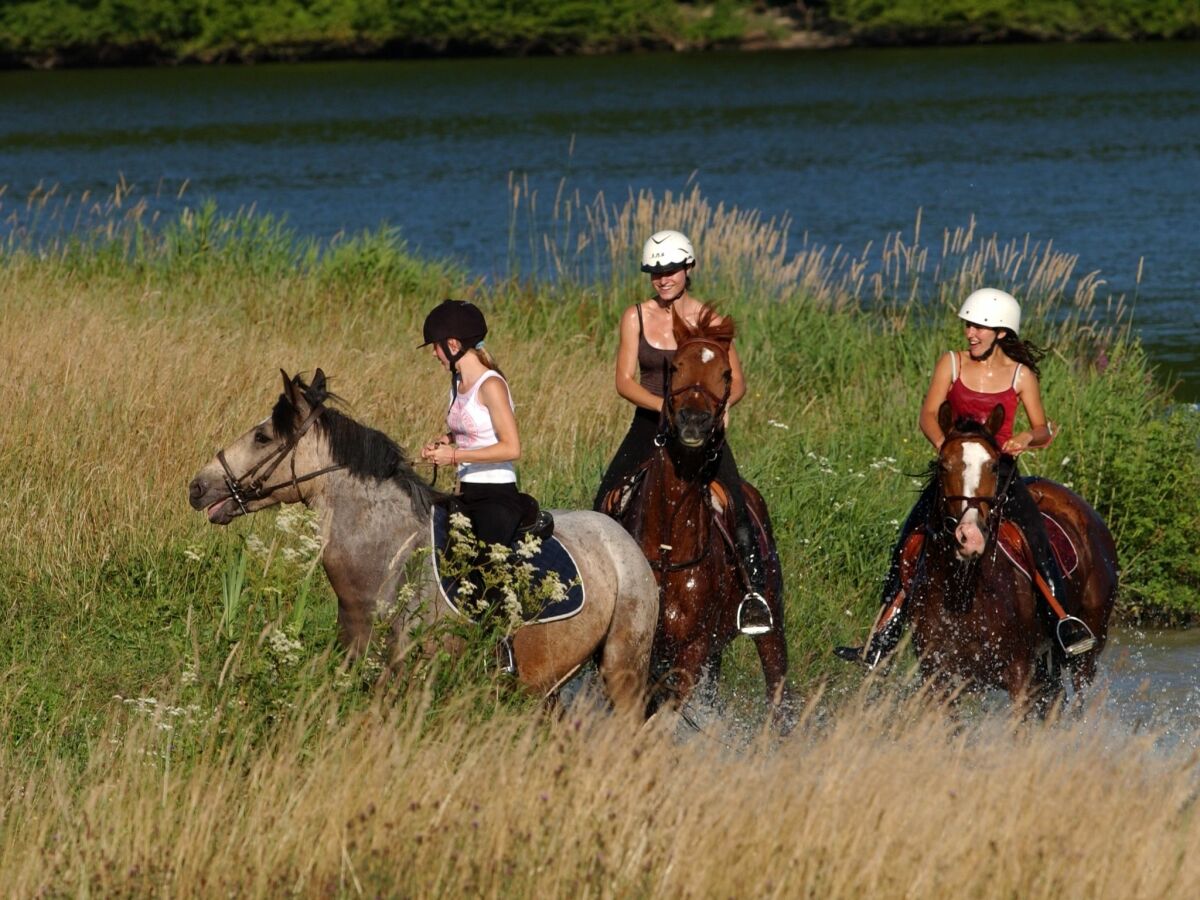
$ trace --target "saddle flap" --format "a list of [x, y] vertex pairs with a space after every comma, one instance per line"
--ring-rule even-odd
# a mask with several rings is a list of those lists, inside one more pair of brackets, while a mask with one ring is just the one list
[[[1053, 553], [1063, 575], [1068, 576], [1075, 572], [1079, 563], [1078, 551], [1070, 537], [1060, 523], [1050, 515], [1042, 512], [1042, 519]], [[1031, 578], [1034, 568], [1029, 547], [1019, 527], [1013, 522], [1006, 520], [1001, 525], [998, 536], [1000, 547], [1016, 568], [1024, 574], [1026, 578]]]
[[[583, 607], [586, 597], [578, 566], [568, 549], [556, 538], [550, 537], [542, 540], [539, 549], [527, 558], [513, 559], [519, 564], [527, 563], [534, 568], [533, 581], [537, 582], [550, 573], [556, 574], [560, 583], [566, 587], [565, 596], [547, 602], [531, 621], [541, 623], [557, 621], [576, 615]], [[441, 556], [448, 549], [450, 538], [449, 519], [453, 504], [438, 503], [432, 507], [430, 521], [430, 540], [433, 551], [433, 563], [437, 584], [444, 600], [456, 612], [463, 614], [457, 599], [459, 586], [457, 580], [441, 571]]]

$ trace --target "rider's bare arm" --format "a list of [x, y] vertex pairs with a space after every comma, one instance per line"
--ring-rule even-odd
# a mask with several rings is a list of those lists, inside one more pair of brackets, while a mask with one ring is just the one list
[[619, 328], [619, 343], [616, 362], [615, 381], [616, 390], [619, 395], [637, 406], [655, 412], [660, 412], [663, 400], [653, 394], [641, 385], [637, 378], [638, 368], [638, 339], [639, 335], [637, 305], [628, 308], [621, 317]]
[[1040, 386], [1037, 376], [1026, 368], [1022, 368], [1017, 380], [1016, 389], [1030, 426], [1029, 430], [1015, 434], [1007, 441], [1002, 449], [1008, 453], [1018, 453], [1027, 449], [1043, 447], [1050, 443], [1052, 435], [1043, 407], [1040, 395]]
[[926, 396], [923, 401], [919, 417], [919, 427], [936, 451], [940, 449], [946, 437], [938, 423], [938, 411], [942, 403], [946, 400], [952, 385], [953, 374], [951, 353], [947, 352], [938, 359]]

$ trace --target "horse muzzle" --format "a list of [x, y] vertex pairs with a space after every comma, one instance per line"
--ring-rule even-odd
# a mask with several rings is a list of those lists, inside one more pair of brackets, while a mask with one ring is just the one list
[[975, 559], [982, 555], [986, 546], [986, 535], [976, 522], [967, 520], [960, 522], [954, 530], [954, 535], [957, 543], [956, 554], [961, 559]]
[[714, 416], [705, 410], [682, 409], [677, 412], [675, 419], [675, 428], [677, 440], [684, 446], [693, 449], [702, 447], [711, 439], [715, 422]]
[[210, 522], [219, 525], [225, 525], [243, 513], [236, 499], [223, 485], [214, 486], [201, 476], [196, 476], [189, 485], [188, 491], [189, 503], [195, 509], [205, 511]]

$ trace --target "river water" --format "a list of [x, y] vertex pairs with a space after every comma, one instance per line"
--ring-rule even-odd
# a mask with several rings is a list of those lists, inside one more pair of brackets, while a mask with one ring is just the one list
[[3, 212], [39, 182], [72, 193], [109, 191], [119, 175], [143, 185], [189, 182], [189, 197], [213, 196], [228, 211], [244, 205], [283, 215], [302, 233], [324, 236], [392, 223], [417, 249], [457, 257], [482, 275], [504, 272], [508, 264], [509, 172], [528, 177], [548, 201], [563, 177], [585, 197], [623, 198], [631, 189], [679, 190], [694, 182], [711, 199], [792, 219], [795, 237], [856, 251], [896, 230], [910, 230], [921, 208], [925, 238], [977, 216], [980, 230], [1007, 238], [1029, 235], [1080, 256], [1079, 271], [1102, 270], [1110, 289], [1136, 299], [1135, 320], [1155, 356], [1182, 384], [1181, 400], [1200, 401], [1199, 311], [1193, 295], [1200, 280], [1200, 44], [1021, 46], [570, 58], [414, 61], [167, 69], [0, 73], [0, 183], [10, 186]]
[[[1194, 297], [1200, 278], [1200, 43], [899, 49], [822, 52], [380, 62], [248, 67], [0, 73], [0, 211], [6, 216], [35, 185], [59, 185], [62, 193], [107, 193], [120, 175], [143, 185], [187, 183], [189, 198], [214, 197], [227, 212], [246, 205], [285, 216], [300, 233], [323, 237], [390, 223], [423, 253], [457, 258], [481, 275], [504, 273], [508, 264], [510, 172], [551, 197], [562, 179], [583, 195], [619, 199], [632, 190], [677, 191], [696, 183], [709, 199], [792, 219], [794, 237], [856, 251], [891, 232], [910, 229], [920, 208], [925, 236], [978, 219], [980, 230], [1007, 238], [1028, 235], [1080, 256], [1078, 272], [1103, 271], [1109, 289], [1135, 300], [1135, 322], [1154, 356], [1171, 376], [1181, 379], [1180, 400], [1200, 401], [1200, 307]], [[1105, 677], [1124, 715], [1144, 724], [1197, 722], [1200, 634], [1123, 631], [1105, 653]]]

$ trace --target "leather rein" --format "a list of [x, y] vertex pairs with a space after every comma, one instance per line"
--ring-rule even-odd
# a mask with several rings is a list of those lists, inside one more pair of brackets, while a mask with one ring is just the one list
[[[272, 496], [277, 491], [288, 485], [294, 486], [301, 501], [304, 500], [299, 484], [347, 467], [341, 464], [326, 466], [313, 472], [297, 475], [295, 467], [295, 450], [299, 442], [325, 411], [324, 404], [317, 404], [291, 436], [274, 451], [265, 457], [240, 476], [235, 476], [226, 459], [224, 450], [219, 450], [216, 456], [224, 471], [225, 485], [231, 497], [236, 501], [242, 515], [249, 514], [246, 503]], [[265, 484], [285, 458], [290, 457], [291, 479], [269, 486]]]
[[[724, 436], [722, 421], [732, 386], [727, 383], [723, 396], [718, 396], [701, 383], [688, 384], [673, 390], [669, 390], [670, 376], [668, 371], [667, 381], [668, 389], [665, 395], [659, 429], [653, 443], [659, 448], [664, 448], [668, 437], [674, 430], [672, 426], [674, 419], [674, 402], [677, 397], [687, 394], [697, 394], [707, 398], [717, 405], [713, 414], [716, 425], [707, 440], [700, 448], [706, 451], [709, 463], [715, 461], [719, 455]], [[662, 574], [691, 568], [703, 562], [711, 552], [710, 531], [705, 528], [705, 534], [699, 543], [701, 548], [697, 556], [684, 562], [670, 563], [670, 554], [674, 547], [669, 544], [660, 544], [658, 560], [650, 560], [652, 566]], [[674, 534], [673, 521], [683, 507], [682, 503], [668, 504], [665, 490], [659, 493], [662, 499], [660, 521], [672, 523], [672, 527], [665, 530], [667, 534]], [[711, 529], [711, 514], [708, 481], [704, 480], [696, 486], [700, 494], [701, 508], [709, 513], [701, 518]], [[676, 351], [692, 344], [701, 344], [711, 347], [723, 356], [727, 356], [727, 352], [721, 344], [704, 338], [694, 338], [684, 342]], [[665, 590], [660, 579], [660, 595]]]

